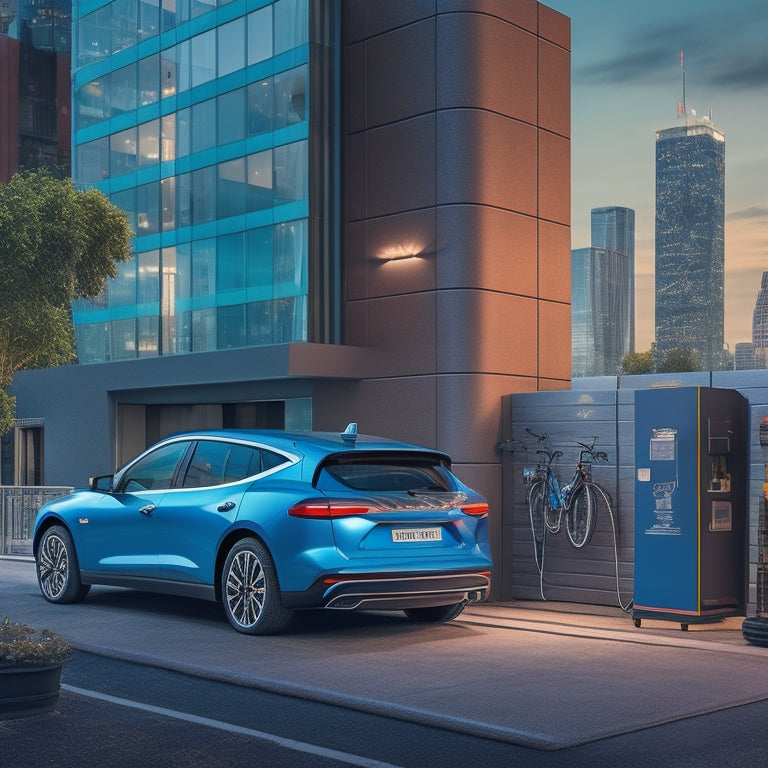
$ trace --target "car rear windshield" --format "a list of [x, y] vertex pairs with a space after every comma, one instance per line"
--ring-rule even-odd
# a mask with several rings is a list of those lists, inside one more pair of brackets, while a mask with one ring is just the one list
[[331, 457], [324, 462], [317, 477], [316, 488], [325, 491], [338, 489], [373, 492], [390, 492], [427, 491], [446, 492], [455, 489], [455, 479], [440, 457], [404, 454], [391, 456], [354, 454]]

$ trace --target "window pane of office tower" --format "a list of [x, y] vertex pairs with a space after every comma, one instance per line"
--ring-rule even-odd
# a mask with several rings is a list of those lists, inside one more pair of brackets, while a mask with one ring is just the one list
[[138, 40], [140, 41], [157, 35], [159, 31], [159, 5], [158, 0], [138, 0]]
[[156, 234], [160, 231], [160, 186], [159, 182], [152, 182], [136, 188], [137, 214], [137, 236]]
[[294, 125], [306, 119], [306, 93], [307, 71], [306, 67], [302, 66], [277, 75], [274, 79], [274, 100], [273, 130], [277, 130], [286, 126]]
[[139, 86], [139, 105], [141, 106], [153, 103], [159, 100], [160, 73], [159, 70], [159, 54], [154, 55], [141, 59], [138, 66]]
[[307, 291], [307, 220], [298, 220], [276, 225], [274, 229], [274, 297], [280, 297], [296, 295]]
[[274, 205], [284, 203], [307, 199], [308, 195], [308, 142], [304, 141], [275, 148], [273, 153], [274, 159]]
[[270, 132], [272, 128], [273, 108], [273, 78], [269, 78], [247, 85], [248, 136], [253, 136]]
[[213, 221], [216, 217], [216, 166], [209, 166], [192, 172], [191, 197], [192, 224], [196, 225]]
[[260, 345], [273, 343], [272, 306], [272, 300], [266, 300], [246, 304], [246, 341], [248, 345]]
[[181, 310], [190, 306], [190, 299], [192, 295], [192, 268], [191, 243], [184, 243], [177, 246], [175, 250], [175, 267], [176, 271], [175, 286], [175, 297], [181, 305], [176, 307], [176, 313]]
[[80, 19], [78, 27], [78, 41], [77, 62], [79, 66], [95, 62], [111, 54], [111, 8], [109, 4], [88, 14]]
[[160, 21], [161, 33], [174, 28], [180, 22], [177, 18], [177, 13], [180, 13], [181, 7], [185, 5], [188, 10], [188, 0], [185, 3], [180, 0], [161, 0]]
[[210, 100], [193, 105], [192, 110], [191, 122], [192, 126], [192, 152], [198, 152], [216, 146], [216, 99], [208, 99]]
[[109, 112], [111, 81], [111, 75], [105, 75], [100, 78], [91, 81], [77, 91], [75, 98], [75, 115], [76, 129], [82, 129], [108, 118]]
[[176, 178], [176, 228], [191, 226], [192, 221], [192, 212], [191, 191], [192, 177], [190, 173], [178, 175]]
[[136, 342], [136, 318], [110, 322], [110, 357], [112, 360], [131, 359], [137, 357]]
[[79, 363], [95, 363], [107, 361], [109, 336], [108, 331], [109, 323], [95, 323], [93, 324], [79, 324], [75, 326], [75, 333], [78, 352]]
[[143, 252], [137, 254], [136, 258], [138, 270], [138, 304], [148, 304], [157, 303], [160, 298], [159, 265], [159, 251], [155, 249]]
[[176, 159], [176, 113], [162, 117], [161, 122], [161, 161], [168, 161]]
[[308, 41], [308, 29], [309, 13], [308, 0], [278, 0], [274, 5], [274, 51], [275, 55], [296, 47]]
[[220, 26], [217, 31], [218, 43], [218, 78], [244, 68], [246, 59], [245, 54], [245, 19], [242, 17]]
[[191, 108], [185, 108], [176, 113], [176, 158], [187, 156], [191, 151], [191, 125], [192, 117]]
[[110, 177], [116, 177], [128, 173], [134, 172], [137, 166], [136, 127], [113, 134], [110, 138]]
[[218, 164], [218, 215], [220, 219], [245, 213], [245, 203], [246, 197], [245, 188], [245, 173], [246, 165], [245, 158], [237, 158], [237, 159]]
[[248, 16], [248, 55], [247, 64], [251, 65], [272, 57], [272, 5], [252, 12]]
[[177, 88], [179, 93], [186, 91], [191, 87], [191, 66], [190, 62], [191, 48], [191, 40], [185, 40], [178, 44], [175, 49], [175, 53], [174, 57], [177, 65]]
[[137, 41], [137, 5], [136, 0], [113, 0], [111, 6], [112, 54], [135, 45]]
[[105, 137], [81, 145], [76, 149], [77, 179], [83, 183], [92, 183], [101, 181], [109, 176], [109, 139]]
[[157, 164], [160, 158], [160, 135], [159, 137], [160, 124], [160, 120], [154, 120], [138, 126], [139, 154], [139, 167]]
[[219, 296], [230, 294], [229, 300], [232, 300], [231, 294], [241, 292], [245, 296], [246, 277], [245, 273], [246, 269], [245, 247], [246, 233], [239, 232], [233, 234], [219, 237], [217, 245], [217, 266], [216, 291]]
[[192, 342], [191, 349], [195, 352], [216, 350], [216, 311], [215, 307], [192, 311]]
[[176, 56], [178, 49], [175, 46], [160, 53], [160, 94], [162, 99], [176, 94], [177, 88], [177, 67]]
[[216, 9], [216, 0], [190, 0], [191, 17], [195, 18]]
[[176, 221], [175, 216], [176, 194], [176, 176], [161, 180], [162, 227], [163, 231], [168, 231], [174, 229]]
[[247, 182], [248, 186], [247, 197], [247, 212], [272, 208], [272, 150], [266, 151], [247, 156]]
[[225, 145], [232, 142], [241, 140], [245, 138], [245, 125], [246, 121], [245, 112], [246, 107], [245, 103], [246, 93], [246, 88], [240, 88], [221, 95], [216, 100], [218, 116], [218, 142], [219, 146]]
[[273, 311], [274, 334], [273, 343], [287, 343], [293, 341], [305, 341], [307, 336], [306, 329], [306, 297], [300, 296], [274, 299], [272, 303]]
[[245, 346], [246, 332], [245, 334], [246, 322], [246, 318], [245, 305], [238, 305], [219, 307], [217, 311], [217, 348], [222, 349], [242, 347]]
[[133, 232], [137, 232], [136, 201], [136, 193], [135, 188], [110, 193], [110, 200], [114, 205], [125, 213], [130, 227]]
[[110, 109], [110, 118], [126, 112], [135, 110], [137, 106], [137, 83], [136, 64], [131, 64], [112, 73]]
[[216, 244], [214, 239], [207, 239], [192, 243], [191, 259], [192, 275], [191, 287], [193, 297], [202, 297], [213, 296], [215, 292], [216, 264]]
[[216, 74], [216, 41], [215, 30], [211, 30], [191, 38], [191, 86], [195, 87], [213, 79]]
[[137, 318], [137, 327], [138, 357], [144, 357], [157, 356], [159, 351], [159, 317], [155, 316]]
[[135, 304], [137, 296], [136, 289], [136, 263], [134, 259], [128, 262], [121, 262], [116, 265], [117, 271], [117, 276], [109, 281], [109, 307], [125, 306]]
[[273, 292], [273, 227], [269, 226], [248, 231], [248, 249], [246, 282], [247, 288], [247, 298], [249, 302], [259, 301], [272, 298]]

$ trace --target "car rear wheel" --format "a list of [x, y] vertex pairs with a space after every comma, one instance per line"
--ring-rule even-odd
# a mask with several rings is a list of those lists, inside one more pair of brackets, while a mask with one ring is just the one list
[[61, 526], [52, 526], [44, 533], [39, 546], [36, 559], [36, 567], [39, 586], [42, 594], [49, 602], [63, 604], [80, 602], [90, 589], [90, 585], [82, 584], [74, 542], [68, 530]]
[[282, 631], [292, 619], [293, 611], [283, 606], [274, 562], [265, 546], [255, 538], [246, 538], [238, 542], [230, 551], [226, 560], [222, 576], [222, 599], [227, 618], [238, 632], [255, 635], [277, 634]]
[[460, 615], [465, 605], [464, 601], [456, 604], [451, 605], [406, 609], [404, 612], [409, 618], [415, 621], [437, 623], [450, 621]]

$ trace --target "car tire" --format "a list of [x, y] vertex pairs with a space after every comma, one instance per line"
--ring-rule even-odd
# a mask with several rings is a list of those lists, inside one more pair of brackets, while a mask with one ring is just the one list
[[407, 609], [403, 612], [412, 620], [421, 622], [438, 623], [450, 621], [454, 619], [461, 614], [465, 606], [465, 602], [449, 605]]
[[228, 553], [222, 573], [221, 584], [222, 601], [227, 618], [236, 630], [245, 634], [258, 635], [279, 634], [292, 620], [293, 611], [282, 604], [275, 565], [267, 548], [255, 538], [245, 538], [236, 543]]
[[63, 526], [53, 525], [45, 531], [38, 547], [36, 558], [36, 568], [39, 587], [44, 598], [51, 603], [66, 604], [80, 602], [90, 590], [90, 586], [82, 583], [76, 551], [71, 535]]

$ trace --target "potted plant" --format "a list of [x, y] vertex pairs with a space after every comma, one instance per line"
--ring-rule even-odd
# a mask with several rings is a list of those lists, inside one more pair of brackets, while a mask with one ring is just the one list
[[63, 664], [72, 657], [72, 648], [63, 638], [45, 629], [39, 632], [27, 625], [13, 622], [7, 617], [0, 622], [0, 719], [41, 713], [53, 708], [59, 696]]

